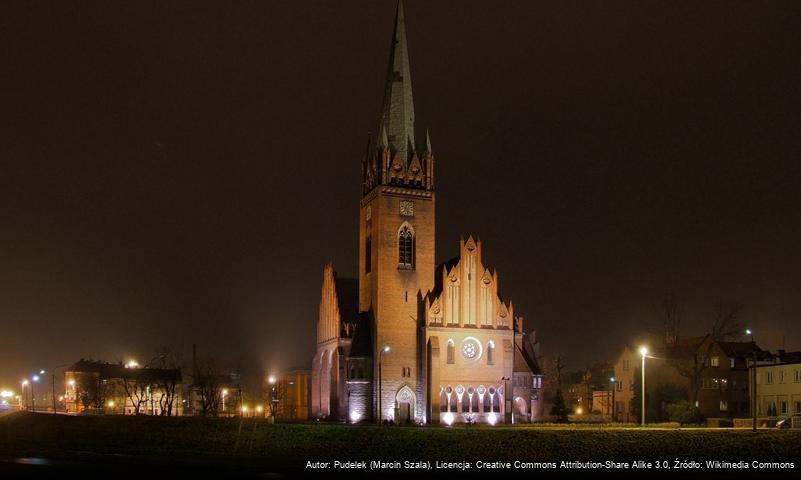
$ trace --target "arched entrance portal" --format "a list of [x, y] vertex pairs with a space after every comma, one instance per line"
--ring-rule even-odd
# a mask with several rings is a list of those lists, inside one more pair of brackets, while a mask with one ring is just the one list
[[414, 421], [415, 403], [415, 393], [407, 384], [400, 389], [396, 395], [396, 399], [395, 418], [397, 423], [403, 425]]

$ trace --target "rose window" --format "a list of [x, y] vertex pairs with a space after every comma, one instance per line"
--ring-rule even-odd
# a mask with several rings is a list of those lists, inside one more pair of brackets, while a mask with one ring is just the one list
[[468, 337], [462, 342], [461, 349], [462, 356], [467, 360], [474, 360], [478, 359], [481, 355], [481, 345], [476, 339], [472, 337]]

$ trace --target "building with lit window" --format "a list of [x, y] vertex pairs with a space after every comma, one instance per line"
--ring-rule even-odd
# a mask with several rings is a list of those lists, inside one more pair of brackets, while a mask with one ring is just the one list
[[267, 397], [274, 403], [276, 411], [276, 419], [282, 421], [304, 421], [309, 419], [310, 403], [311, 398], [310, 383], [311, 371], [307, 369], [296, 369], [285, 372], [277, 378], [274, 386], [275, 390], [274, 394], [270, 393]]
[[[737, 342], [715, 341], [708, 336], [676, 338], [663, 345], [651, 348], [646, 361], [646, 412], [648, 421], [667, 421], [666, 405], [684, 400], [695, 400], [695, 405], [701, 417], [731, 419], [739, 417], [748, 417], [750, 413], [749, 390], [749, 367], [753, 354], [760, 358], [765, 354], [754, 342]], [[638, 351], [629, 346], [625, 346], [614, 365], [615, 389], [615, 418], [622, 422], [640, 422], [641, 356]]]
[[65, 386], [64, 403], [66, 411], [74, 413], [181, 416], [184, 411], [184, 401], [181, 371], [177, 369], [145, 368], [133, 364], [109, 363], [82, 359], [66, 369], [64, 375]]
[[482, 241], [472, 236], [459, 241], [458, 257], [438, 265], [435, 260], [435, 157], [428, 131], [420, 142], [415, 130], [414, 109], [403, 7], [398, 3], [382, 111], [376, 137], [370, 140], [362, 165], [362, 195], [359, 212], [359, 248], [358, 279], [338, 278], [330, 264], [324, 270], [317, 334], [317, 348], [312, 365], [311, 414], [315, 417], [352, 421], [377, 420], [398, 423], [519, 422], [537, 420], [542, 412], [542, 376], [536, 358], [534, 335], [524, 340], [523, 319], [516, 316], [512, 302], [501, 300], [498, 272], [485, 266]]
[[[780, 351], [774, 355], [759, 362], [757, 366], [757, 412], [759, 417], [768, 417], [785, 418], [801, 415], [801, 352], [788, 352]], [[801, 420], [796, 420], [796, 424], [801, 424]]]

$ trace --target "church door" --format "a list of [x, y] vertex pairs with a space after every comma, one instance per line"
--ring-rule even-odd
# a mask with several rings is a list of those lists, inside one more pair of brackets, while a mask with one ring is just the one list
[[399, 417], [400, 415], [399, 421], [401, 425], [405, 425], [405, 424], [409, 423], [411, 417], [410, 412], [410, 405], [407, 401], [399, 404]]

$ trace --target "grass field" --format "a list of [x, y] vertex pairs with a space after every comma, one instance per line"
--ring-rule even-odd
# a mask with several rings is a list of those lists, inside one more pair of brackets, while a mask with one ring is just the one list
[[0, 458], [38, 457], [51, 458], [69, 458], [75, 454], [122, 455], [145, 458], [198, 459], [208, 462], [246, 462], [286, 469], [302, 468], [307, 461], [348, 460], [373, 460], [490, 461], [619, 460], [652, 459], [792, 461], [801, 466], [801, 431], [764, 430], [754, 433], [748, 430], [706, 429], [657, 429], [588, 427], [478, 426], [445, 428], [441, 427], [387, 427], [326, 424], [270, 424], [262, 420], [104, 416], [84, 417], [23, 413], [17, 413], [0, 418]]

